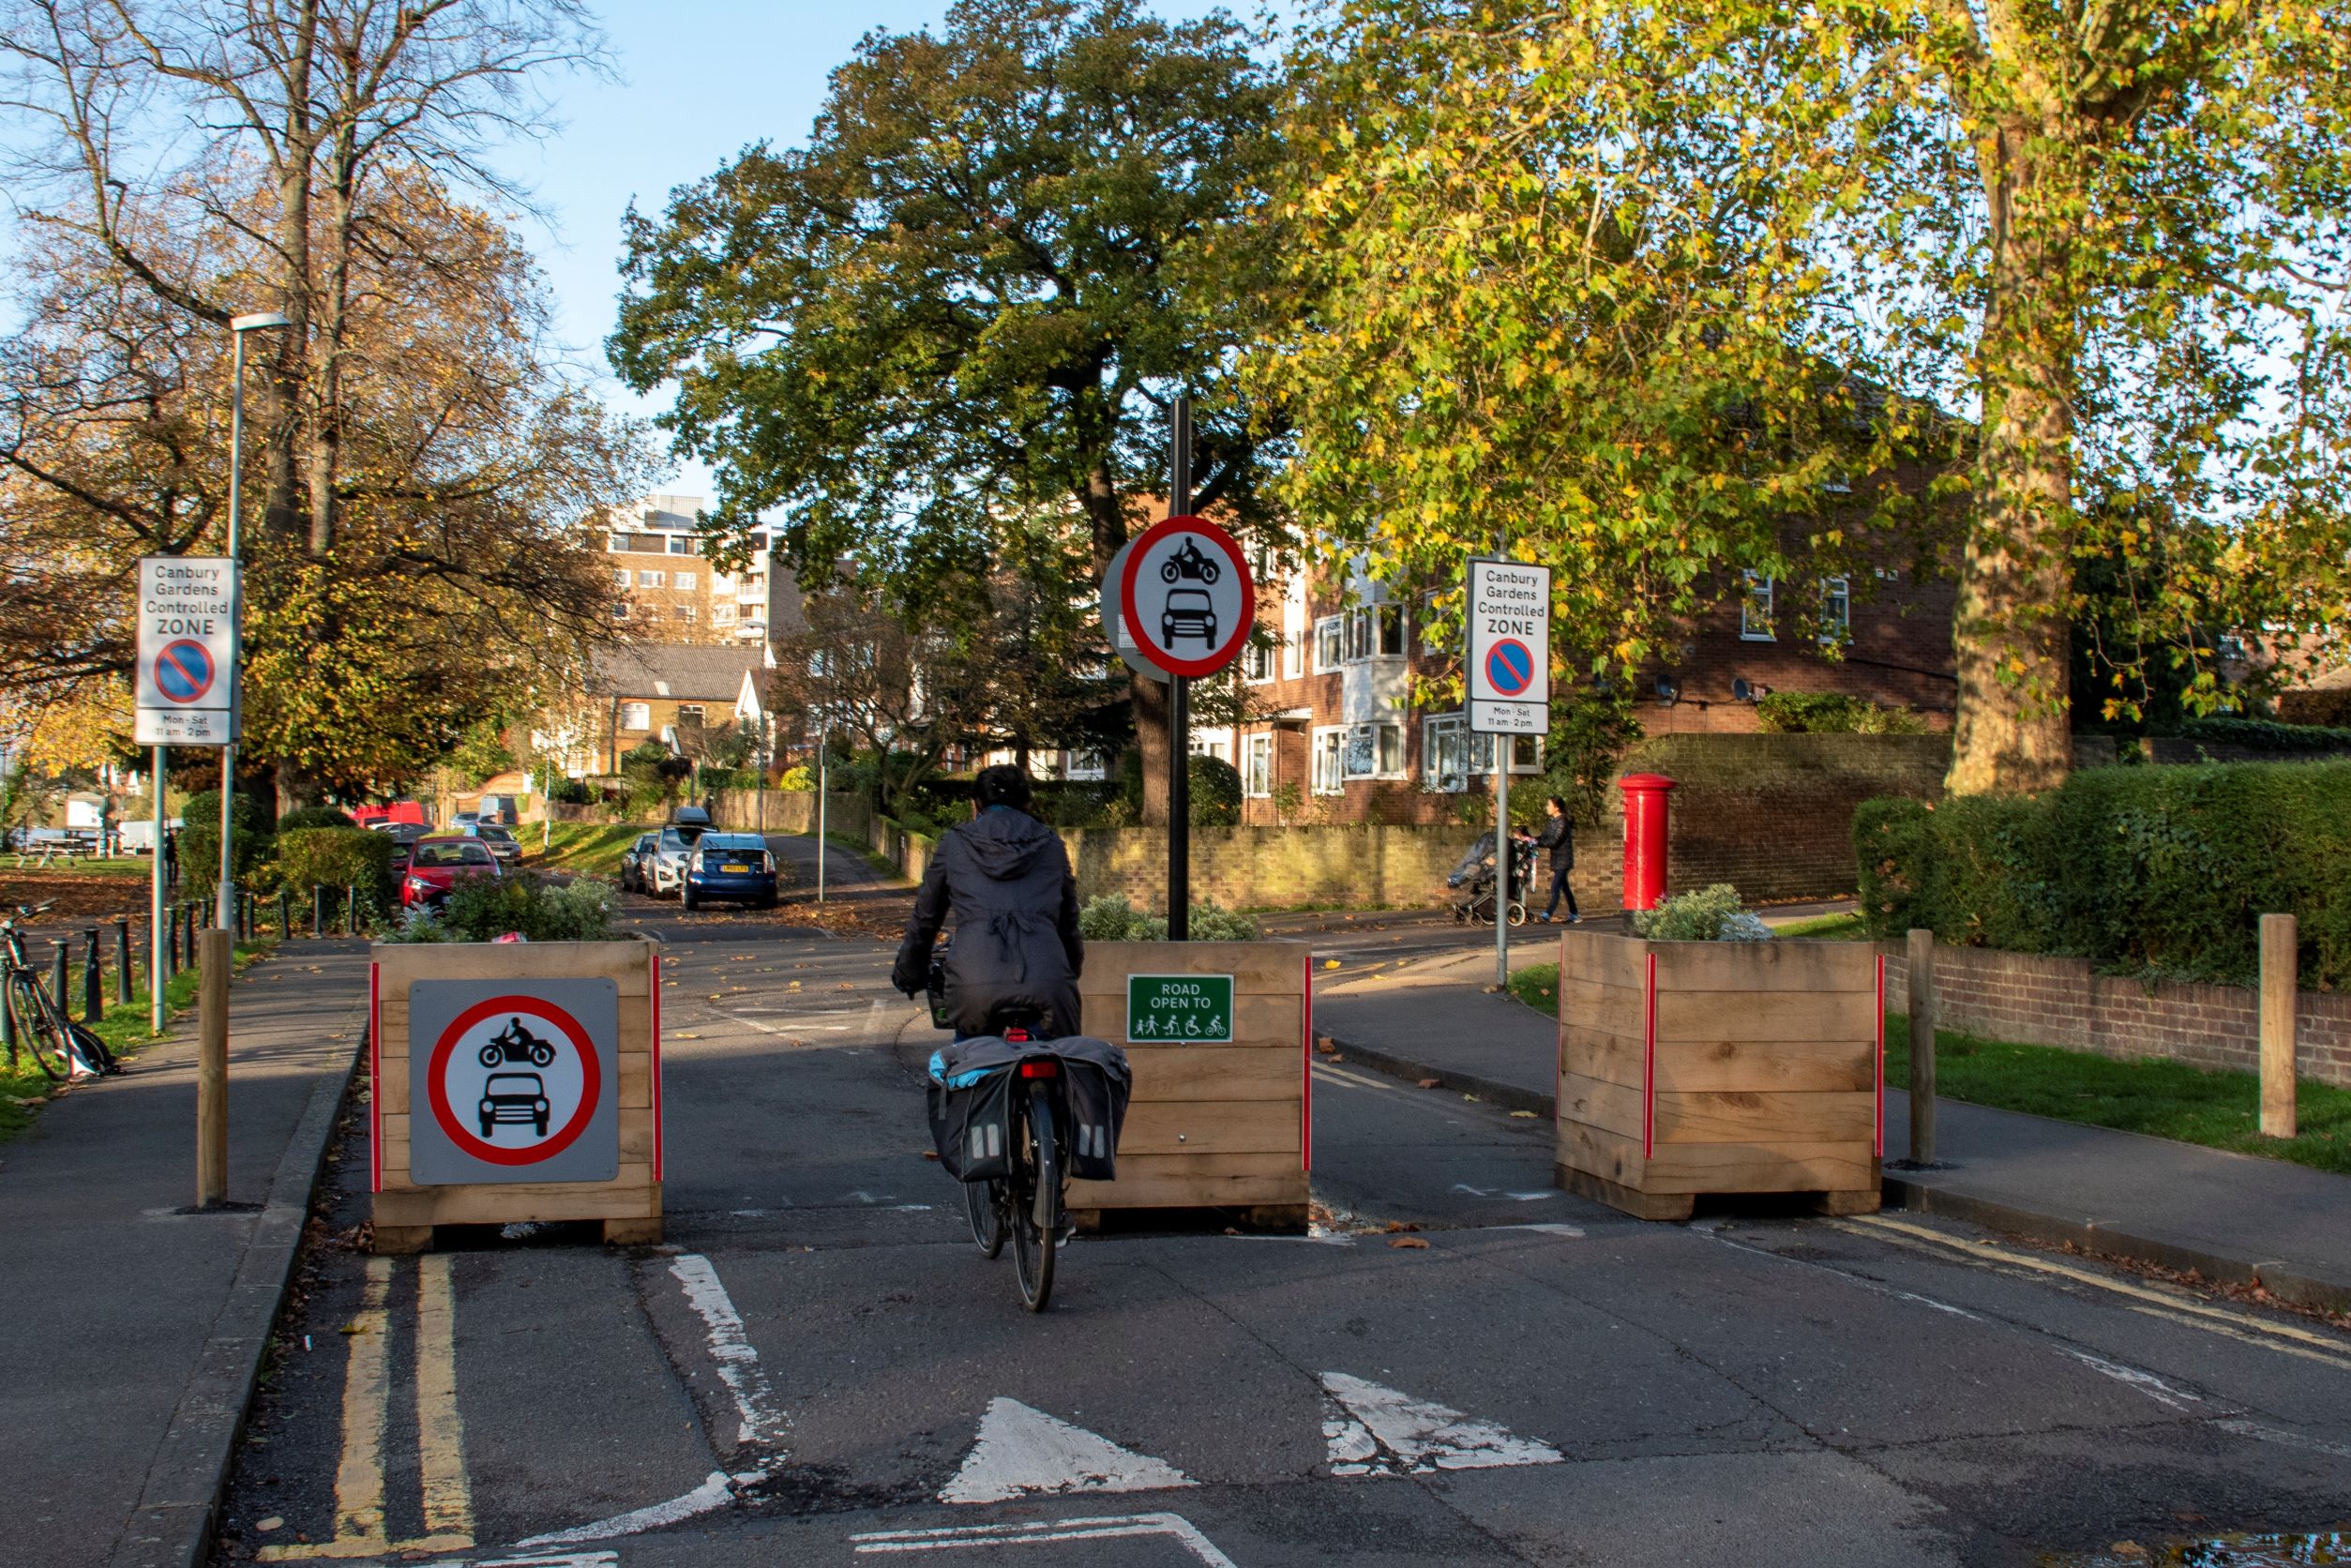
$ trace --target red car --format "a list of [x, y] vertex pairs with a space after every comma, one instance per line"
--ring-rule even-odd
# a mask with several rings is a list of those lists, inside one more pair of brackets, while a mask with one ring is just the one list
[[497, 880], [504, 874], [484, 841], [471, 837], [430, 837], [417, 839], [410, 851], [407, 868], [399, 882], [401, 906], [439, 905], [460, 879], [479, 876]]

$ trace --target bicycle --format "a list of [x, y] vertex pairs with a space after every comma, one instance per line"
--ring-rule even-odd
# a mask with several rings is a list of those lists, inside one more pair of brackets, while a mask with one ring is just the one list
[[10, 1066], [14, 1066], [21, 1049], [31, 1056], [42, 1074], [53, 1081], [68, 1081], [78, 1073], [99, 1077], [122, 1071], [110, 1050], [94, 1033], [71, 1020], [59, 1002], [51, 998], [28, 955], [18, 922], [46, 912], [56, 902], [53, 899], [33, 906], [18, 905], [15, 915], [0, 922], [0, 962], [5, 962], [5, 993], [0, 1000], [8, 1016]]
[[[1010, 1070], [1014, 1073], [1008, 1176], [963, 1183], [966, 1214], [976, 1246], [990, 1260], [1000, 1256], [1007, 1239], [1012, 1241], [1017, 1282], [1025, 1307], [1040, 1313], [1049, 1304], [1059, 1247], [1070, 1228], [1065, 1204], [1067, 1176], [1055, 1108], [1062, 1063], [1051, 1055], [1025, 1055]], [[1041, 1018], [1033, 1009], [1008, 1009], [989, 1020], [1008, 1046], [1043, 1042], [1030, 1032]]]

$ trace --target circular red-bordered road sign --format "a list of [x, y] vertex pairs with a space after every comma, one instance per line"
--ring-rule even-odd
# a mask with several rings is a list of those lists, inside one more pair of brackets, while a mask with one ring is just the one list
[[[1119, 608], [1140, 656], [1172, 675], [1191, 678], [1213, 674], [1232, 663], [1255, 628], [1255, 587], [1240, 545], [1224, 529], [1203, 519], [1187, 515], [1171, 517], [1153, 526], [1131, 543], [1118, 589]], [[1216, 616], [1207, 654], [1190, 659], [1176, 654], [1164, 631], [1177, 593], [1197, 593], [1206, 596], [1217, 585], [1213, 580], [1183, 572], [1163, 581], [1177, 585], [1155, 613], [1138, 601], [1147, 566], [1152, 567], [1151, 584], [1163, 586], [1161, 568], [1169, 551], [1162, 548], [1184, 535], [1194, 535], [1209, 548], [1200, 552], [1213, 570], [1238, 589], [1238, 605], [1226, 624]], [[1184, 630], [1201, 630], [1198, 623], [1185, 619]]]
[[156, 656], [154, 675], [157, 689], [167, 701], [183, 704], [199, 701], [211, 690], [216, 671], [212, 654], [203, 642], [182, 639], [167, 644]]
[[[594, 1118], [600, 1102], [602, 1067], [593, 1042], [583, 1027], [564, 1009], [535, 997], [520, 995], [488, 999], [463, 1010], [442, 1033], [429, 1058], [427, 1077], [430, 1108], [441, 1131], [467, 1156], [491, 1164], [516, 1168], [539, 1163], [560, 1153], [579, 1138]], [[569, 1120], [542, 1141], [521, 1148], [501, 1148], [475, 1135], [455, 1111], [448, 1099], [445, 1072], [452, 1053], [470, 1029], [486, 1018], [500, 1014], [525, 1014], [555, 1027], [579, 1055], [581, 1076], [581, 1098]]]
[[1514, 639], [1505, 639], [1493, 644], [1486, 654], [1485, 670], [1487, 680], [1500, 698], [1515, 699], [1527, 691], [1532, 683], [1534, 671], [1533, 656], [1525, 643]]

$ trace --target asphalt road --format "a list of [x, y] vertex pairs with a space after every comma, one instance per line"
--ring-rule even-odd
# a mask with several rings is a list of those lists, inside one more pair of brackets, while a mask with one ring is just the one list
[[[1759, 1214], [1681, 1227], [1645, 1226], [1554, 1191], [1546, 1125], [1346, 1064], [1317, 1067], [1316, 1188], [1332, 1219], [1307, 1239], [1198, 1234], [1073, 1241], [1047, 1316], [1020, 1309], [1008, 1259], [984, 1260], [964, 1234], [957, 1189], [927, 1159], [920, 1065], [938, 1036], [886, 984], [887, 945], [766, 920], [701, 919], [637, 905], [671, 942], [665, 1003], [669, 1245], [617, 1253], [553, 1227], [419, 1259], [371, 1259], [353, 1247], [367, 1176], [358, 1137], [340, 1151], [334, 1199], [227, 1505], [221, 1557], [643, 1568], [792, 1563], [1236, 1564], [2023, 1564], [2194, 1535], [2342, 1528], [2351, 1511], [2351, 1338], [2320, 1326], [1902, 1215], [1840, 1222]], [[1313, 940], [1350, 969], [1454, 933], [1366, 922]]]

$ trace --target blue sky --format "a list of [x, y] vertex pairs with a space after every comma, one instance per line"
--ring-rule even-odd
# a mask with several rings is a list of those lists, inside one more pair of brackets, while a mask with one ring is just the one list
[[[747, 144], [765, 139], [782, 144], [804, 141], [822, 99], [829, 73], [871, 28], [901, 31], [939, 23], [946, 0], [794, 0], [767, 4], [723, 0], [661, 4], [654, 0], [612, 0], [597, 8], [623, 80], [613, 83], [580, 76], [547, 83], [565, 128], [542, 144], [515, 146], [505, 160], [507, 171], [532, 187], [550, 221], [521, 224], [553, 287], [561, 336], [605, 381], [605, 392], [616, 404], [650, 415], [664, 400], [635, 400], [609, 378], [600, 343], [613, 324], [622, 215], [632, 199], [647, 213], [658, 213], [671, 188], [708, 174]], [[1209, 0], [1160, 0], [1153, 8], [1172, 19], [1198, 17], [1219, 8]], [[706, 493], [707, 476], [694, 464], [680, 464], [673, 488]]]

